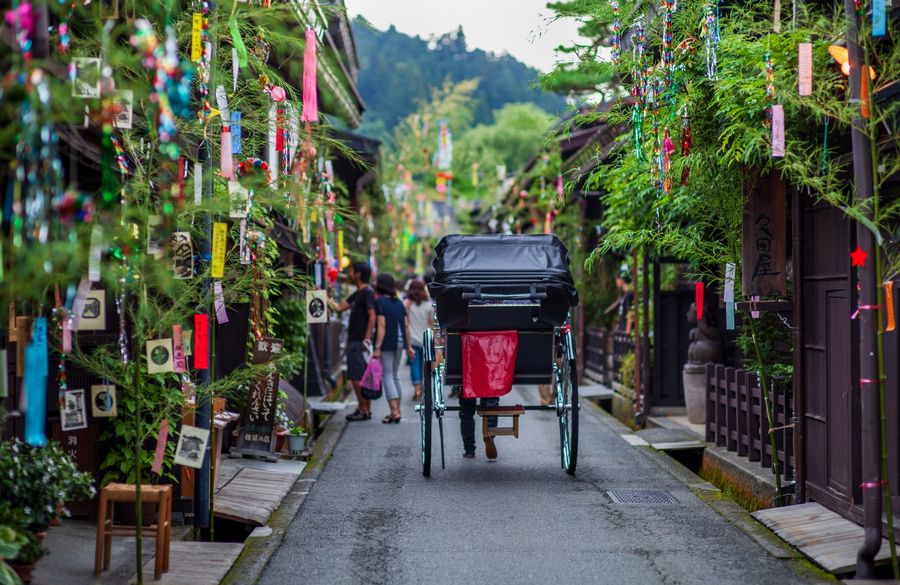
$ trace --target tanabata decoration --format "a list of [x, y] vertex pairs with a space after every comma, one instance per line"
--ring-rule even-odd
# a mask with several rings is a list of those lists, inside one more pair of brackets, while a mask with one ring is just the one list
[[764, 60], [765, 86], [766, 116], [765, 123], [766, 127], [771, 127], [772, 119], [772, 108], [775, 97], [774, 72], [774, 65], [770, 55], [771, 54], [766, 53]]
[[223, 288], [221, 281], [216, 281], [214, 284], [214, 304], [215, 312], [218, 324], [224, 324], [229, 322], [225, 305]]
[[872, 0], [872, 37], [882, 37], [886, 35], [886, 8], [887, 0]]
[[216, 221], [213, 225], [212, 246], [211, 273], [211, 277], [217, 279], [223, 278], [224, 274], [225, 259], [227, 242], [227, 224]]
[[317, 77], [317, 63], [316, 46], [317, 40], [315, 32], [312, 28], [307, 28], [306, 33], [306, 44], [304, 53], [303, 72], [303, 106], [300, 120], [307, 124], [307, 130], [309, 124], [317, 122], [318, 118]]
[[621, 50], [621, 32], [620, 9], [618, 0], [611, 0], [610, 4], [613, 10], [613, 33], [612, 42], [611, 59], [615, 64], [619, 61]]
[[[32, 328], [31, 342], [25, 345], [24, 356], [25, 365], [23, 386], [24, 390], [25, 432], [25, 442], [33, 446], [43, 446], [47, 444], [45, 430], [48, 366], [47, 343], [47, 321], [45, 317], [39, 317], [34, 320]], [[23, 330], [21, 335], [26, 335]]]
[[886, 315], [886, 322], [885, 331], [888, 332], [894, 331], [896, 327], [895, 318], [894, 295], [893, 297], [894, 284], [893, 280], [884, 283], [883, 287], [884, 293], [884, 299]]
[[784, 117], [784, 110], [782, 105], [772, 105], [772, 132], [771, 136], [772, 144], [772, 156], [776, 158], [783, 158], [785, 155], [785, 140]]
[[149, 374], [174, 372], [174, 362], [172, 344], [172, 338], [164, 338], [166, 339], [147, 340], [146, 345], [147, 371]]
[[717, 51], [720, 38], [720, 34], [718, 16], [718, 0], [716, 2], [708, 1], [705, 7], [702, 34], [705, 40], [707, 76], [710, 79], [717, 79]]
[[186, 425], [182, 425], [179, 435], [178, 443], [176, 449], [174, 461], [177, 464], [199, 469], [203, 466], [210, 430]]
[[151, 468], [151, 472], [157, 474], [161, 473], [165, 453], [166, 445], [168, 438], [169, 424], [168, 419], [163, 419], [160, 424], [160, 428], [157, 436], [156, 445], [154, 453], [154, 459]]
[[176, 323], [172, 328], [173, 350], [173, 368], [176, 373], [187, 372], [186, 355], [184, 337], [182, 325]]
[[88, 424], [84, 389], [75, 389], [62, 392], [62, 401], [60, 413], [60, 420], [62, 431], [68, 431], [77, 430], [87, 428]]
[[798, 47], [798, 94], [801, 96], [808, 96], [812, 94], [812, 71], [813, 67], [812, 60], [812, 43], [800, 43]]
[[117, 404], [116, 389], [115, 385], [105, 383], [91, 386], [91, 394], [92, 416], [100, 418], [108, 418], [117, 416]]
[[31, 3], [27, 1], [23, 1], [12, 10], [7, 11], [4, 16], [5, 21], [15, 33], [15, 37], [26, 63], [31, 60], [32, 39], [35, 30], [36, 22], [36, 17]]
[[695, 285], [695, 302], [697, 321], [702, 321], [704, 312], [705, 288], [703, 282], [696, 282]]
[[232, 140], [232, 154], [236, 155], [238, 154], [242, 154], [242, 121], [241, 112], [235, 111], [231, 111], [231, 117], [230, 128]]
[[326, 323], [328, 319], [327, 314], [327, 297], [326, 290], [310, 290], [306, 292], [307, 315], [307, 323], [311, 324], [320, 323]]
[[[682, 119], [681, 150], [681, 156], [686, 158], [688, 156], [693, 145], [693, 141], [692, 132], [688, 115], [687, 107], [685, 104]], [[682, 186], [687, 186], [690, 172], [689, 165], [685, 162], [682, 170], [681, 181], [680, 180]]]
[[855, 250], [850, 253], [852, 267], [864, 267], [869, 253], [865, 251], [858, 245]]
[[730, 331], [735, 329], [734, 319], [735, 315], [735, 299], [734, 292], [735, 286], [736, 264], [732, 263], [727, 263], [725, 273], [725, 283], [723, 299], [726, 307], [726, 329]]

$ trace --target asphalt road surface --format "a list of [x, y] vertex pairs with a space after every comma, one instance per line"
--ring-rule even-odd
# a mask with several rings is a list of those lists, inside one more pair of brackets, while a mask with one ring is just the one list
[[[797, 561], [776, 559], [694, 494], [639, 447], [630, 446], [620, 437], [622, 429], [606, 416], [586, 407], [581, 410], [581, 444], [576, 477], [570, 477], [560, 468], [558, 424], [553, 413], [530, 412], [520, 420], [520, 438], [498, 437], [499, 460], [487, 462], [481, 442], [474, 460], [463, 459], [457, 416], [449, 412], [446, 421], [447, 469], [442, 471], [437, 447], [431, 479], [421, 475], [419, 421], [408, 395], [403, 399], [404, 419], [400, 424], [384, 425], [380, 419], [388, 411], [383, 399], [377, 403], [372, 421], [350, 423], [261, 580], [262, 585], [321, 584], [566, 584], [788, 584], [817, 582], [820, 578]], [[665, 489], [678, 501], [674, 504], [628, 505], [614, 503], [605, 492], [616, 488]], [[516, 388], [502, 403], [537, 403], [536, 388]]]

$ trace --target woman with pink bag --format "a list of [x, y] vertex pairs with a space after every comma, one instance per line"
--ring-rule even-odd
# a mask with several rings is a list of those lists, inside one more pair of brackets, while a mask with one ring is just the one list
[[399, 423], [401, 418], [400, 404], [401, 400], [401, 390], [399, 376], [399, 370], [404, 346], [411, 360], [414, 354], [410, 341], [408, 317], [403, 303], [397, 296], [396, 283], [392, 275], [385, 273], [379, 273], [376, 280], [376, 291], [380, 296], [376, 303], [377, 333], [373, 359], [381, 359], [383, 371], [382, 383], [391, 413], [381, 421], [386, 424]]

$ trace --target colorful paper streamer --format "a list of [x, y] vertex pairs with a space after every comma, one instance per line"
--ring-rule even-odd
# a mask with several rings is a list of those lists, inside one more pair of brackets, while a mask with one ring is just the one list
[[159, 433], [158, 433], [154, 455], [154, 459], [151, 468], [151, 472], [157, 474], [161, 473], [168, 436], [169, 424], [168, 419], [163, 419], [160, 425]]
[[224, 275], [224, 271], [227, 236], [227, 224], [220, 222], [215, 222], [213, 226], [212, 251], [211, 270], [211, 278], [222, 278]]
[[40, 317], [34, 320], [32, 331], [32, 339], [25, 349], [25, 369], [23, 382], [25, 397], [25, 442], [33, 446], [44, 446], [48, 443], [45, 430], [48, 366], [47, 341], [47, 321], [45, 317]]
[[194, 361], [194, 368], [200, 370], [204, 370], [209, 368], [209, 319], [207, 314], [194, 314], [194, 349], [193, 353]]
[[884, 287], [884, 299], [887, 322], [885, 328], [886, 332], [894, 331], [896, 329], [894, 300], [893, 295], [894, 281], [884, 282], [883, 289]]
[[782, 105], [772, 105], [772, 156], [776, 158], [783, 158], [785, 155], [785, 142], [784, 119], [784, 111]]
[[214, 284], [214, 302], [215, 312], [218, 324], [224, 324], [229, 322], [225, 305], [223, 289], [221, 281], [216, 281]]
[[696, 282], [695, 285], [695, 301], [697, 321], [701, 321], [703, 319], [704, 311], [705, 291], [704, 282]]
[[798, 47], [798, 92], [800, 96], [808, 96], [812, 94], [812, 71], [813, 67], [812, 56], [812, 43], [800, 43]]

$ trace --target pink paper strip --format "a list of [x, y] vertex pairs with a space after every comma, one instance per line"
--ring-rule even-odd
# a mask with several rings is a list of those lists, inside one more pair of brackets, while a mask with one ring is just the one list
[[67, 327], [63, 327], [62, 334], [62, 341], [61, 341], [63, 353], [72, 353], [72, 331]]
[[173, 351], [174, 371], [177, 373], [185, 372], [187, 368], [184, 347], [182, 326], [178, 324], [172, 326], [173, 342]]
[[784, 119], [784, 111], [782, 105], [772, 105], [772, 157], [781, 158], [785, 156], [785, 142]]
[[154, 459], [151, 468], [151, 472], [159, 474], [161, 472], [168, 435], [169, 424], [167, 419], [163, 419], [161, 423], [154, 455]]
[[[751, 308], [755, 308], [760, 299], [760, 296], [751, 296]], [[760, 318], [760, 311], [751, 309], [750, 314], [751, 312], [751, 318], [756, 319]]]
[[798, 49], [798, 90], [800, 96], [808, 96], [812, 94], [812, 43], [800, 43]]

